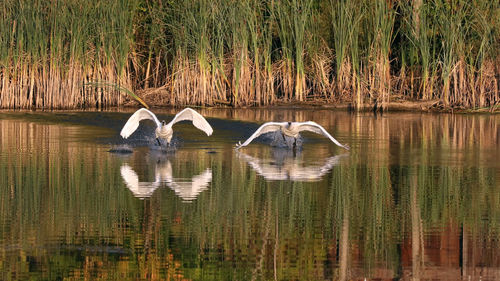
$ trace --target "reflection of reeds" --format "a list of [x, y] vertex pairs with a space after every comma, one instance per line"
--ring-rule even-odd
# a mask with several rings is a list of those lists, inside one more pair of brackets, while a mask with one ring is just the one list
[[[145, 279], [189, 278], [246, 279], [253, 273], [264, 279], [318, 279], [379, 277], [397, 278], [411, 270], [410, 259], [421, 258], [411, 250], [422, 246], [427, 259], [429, 249], [434, 251], [446, 242], [443, 235], [450, 235], [456, 242], [462, 232], [466, 249], [444, 249], [467, 260], [467, 273], [479, 274], [478, 265], [498, 266], [500, 208], [497, 163], [476, 149], [475, 141], [486, 151], [498, 151], [498, 120], [485, 116], [442, 115], [438, 116], [401, 114], [386, 118], [375, 118], [371, 115], [358, 115], [353, 123], [349, 114], [333, 116], [328, 130], [341, 123], [340, 132], [353, 131], [369, 140], [359, 145], [349, 158], [316, 183], [290, 182], [266, 182], [230, 150], [208, 155], [205, 150], [181, 149], [170, 159], [181, 177], [210, 166], [213, 172], [212, 185], [191, 203], [184, 203], [168, 189], [160, 189], [147, 201], [136, 200], [125, 187], [118, 171], [122, 163], [119, 157], [104, 152], [105, 148], [94, 143], [76, 142], [71, 139], [82, 127], [49, 125], [2, 119], [0, 125], [0, 251], [2, 279], [29, 271], [27, 256], [36, 258], [38, 267], [46, 269], [55, 261], [72, 276], [90, 276], [113, 280], [118, 276], [141, 276]], [[454, 274], [458, 271], [443, 261], [430, 260], [436, 267], [413, 267], [422, 278], [437, 271]], [[136, 153], [128, 159], [149, 170], [148, 161], [157, 161], [142, 153]], [[63, 251], [66, 246], [84, 249], [76, 257]], [[122, 252], [125, 257], [116, 258], [117, 253], [105, 252], [109, 248]], [[324, 114], [307, 112], [296, 114], [305, 119], [311, 114]], [[430, 234], [441, 239], [426, 239]]]
[[365, 103], [383, 106], [397, 97], [425, 100], [440, 99], [444, 106], [475, 108], [493, 107], [500, 102], [498, 83], [499, 11], [499, 1], [449, 1], [323, 0], [319, 1], [301, 0], [232, 1], [228, 0], [150, 1], [141, 0], [112, 2], [99, 0], [90, 8], [81, 1], [62, 0], [43, 5], [36, 0], [22, 1], [7, 0], [2, 2], [0, 20], [0, 108], [101, 108], [122, 104], [125, 99], [116, 89], [91, 87], [92, 83], [102, 81], [123, 88], [142, 90], [152, 102], [174, 105], [210, 105], [221, 104], [237, 106], [274, 104], [283, 101], [347, 101], [359, 108]]

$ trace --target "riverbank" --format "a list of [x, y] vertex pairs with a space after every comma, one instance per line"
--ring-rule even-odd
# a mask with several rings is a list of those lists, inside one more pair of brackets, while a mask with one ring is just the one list
[[[351, 102], [332, 102], [322, 99], [309, 99], [305, 101], [294, 101], [276, 100], [274, 104], [270, 105], [257, 105], [259, 104], [240, 106], [235, 106], [229, 102], [219, 100], [215, 100], [213, 105], [204, 105], [201, 107], [230, 108], [267, 108], [271, 109], [276, 108], [290, 109], [297, 108], [316, 108], [337, 110], [350, 111], [375, 111], [373, 112], [394, 111], [426, 112], [461, 113], [500, 113], [500, 104], [491, 107], [475, 108], [466, 108], [462, 106], [453, 107], [445, 106], [441, 100], [437, 99], [421, 101], [409, 100], [399, 97], [382, 105], [379, 103], [366, 103], [357, 107]], [[168, 103], [168, 93], [162, 88], [150, 89], [138, 91], [138, 96], [150, 107], [159, 108], [174, 107]], [[123, 106], [127, 108], [137, 108], [144, 107], [142, 103], [130, 96], [125, 96]], [[200, 107], [201, 105], [194, 104], [185, 106]]]

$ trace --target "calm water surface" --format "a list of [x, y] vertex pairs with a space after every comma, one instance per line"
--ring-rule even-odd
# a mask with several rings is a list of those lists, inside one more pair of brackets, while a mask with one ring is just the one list
[[[500, 115], [356, 114], [323, 110], [288, 110], [284, 109], [224, 110], [201, 110], [214, 128], [214, 135], [208, 137], [187, 123], [174, 126], [177, 151], [165, 154], [151, 147], [153, 127], [145, 125], [126, 142], [119, 137], [119, 131], [132, 112], [60, 112], [54, 113], [0, 112], [0, 279], [144, 280], [324, 280], [379, 279], [500, 280]], [[232, 148], [236, 142], [247, 138], [262, 122], [269, 121], [297, 121], [314, 120], [322, 125], [342, 143], [350, 144], [351, 151], [347, 152], [322, 138], [306, 132], [302, 152], [295, 153], [271, 148], [263, 138], [237, 152]], [[174, 110], [159, 111], [160, 119], [171, 120]], [[124, 144], [131, 148], [132, 153], [111, 153], [110, 149], [122, 149]]]

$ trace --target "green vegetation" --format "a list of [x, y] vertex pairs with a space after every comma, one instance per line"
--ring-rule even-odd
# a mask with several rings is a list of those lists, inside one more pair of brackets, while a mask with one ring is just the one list
[[[116, 89], [121, 88], [151, 92], [147, 99], [171, 105], [203, 105], [230, 104], [234, 106], [272, 104], [278, 101], [291, 102], [297, 101], [348, 102], [359, 108], [364, 104], [377, 104], [383, 107], [392, 100], [439, 100], [444, 107], [491, 108], [500, 103], [499, 84], [500, 67], [500, 2], [485, 0], [432, 0], [428, 1], [358, 0], [247, 0], [243, 1], [215, 0], [164, 1], [160, 0], [93, 0], [91, 4], [82, 0], [35, 1], [4, 0], [0, 6], [0, 108], [100, 108], [123, 104], [125, 95]], [[91, 87], [100, 80], [118, 86], [114, 88]]]

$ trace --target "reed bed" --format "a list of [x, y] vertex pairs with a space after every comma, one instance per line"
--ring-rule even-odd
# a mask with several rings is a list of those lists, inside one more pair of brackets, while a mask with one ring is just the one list
[[0, 6], [0, 66], [0, 105], [4, 108], [101, 108], [107, 106], [121, 104], [122, 97], [113, 90], [85, 86], [88, 82], [106, 81], [119, 85], [130, 86], [128, 66], [132, 43], [133, 20], [136, 8], [136, 1], [95, 1], [91, 6], [80, 1], [27, 1], [5, 0]]
[[[278, 102], [300, 102], [317, 101], [327, 103], [346, 102], [359, 109], [368, 104], [384, 110], [388, 102], [399, 100], [435, 101], [445, 108], [496, 108], [500, 102], [499, 86], [500, 66], [500, 5], [498, 1], [433, 0], [427, 1], [347, 0], [251, 0], [239, 1], [223, 0], [155, 1], [151, 0], [113, 1], [93, 0], [93, 6], [82, 0], [65, 0], [46, 2], [35, 0], [21, 1], [5, 0], [0, 6], [0, 108], [101, 108], [124, 104], [126, 95], [116, 89], [123, 88], [147, 94], [146, 101], [158, 105], [222, 105], [241, 106], [274, 104]], [[103, 88], [92, 86], [103, 82], [119, 86]]]

